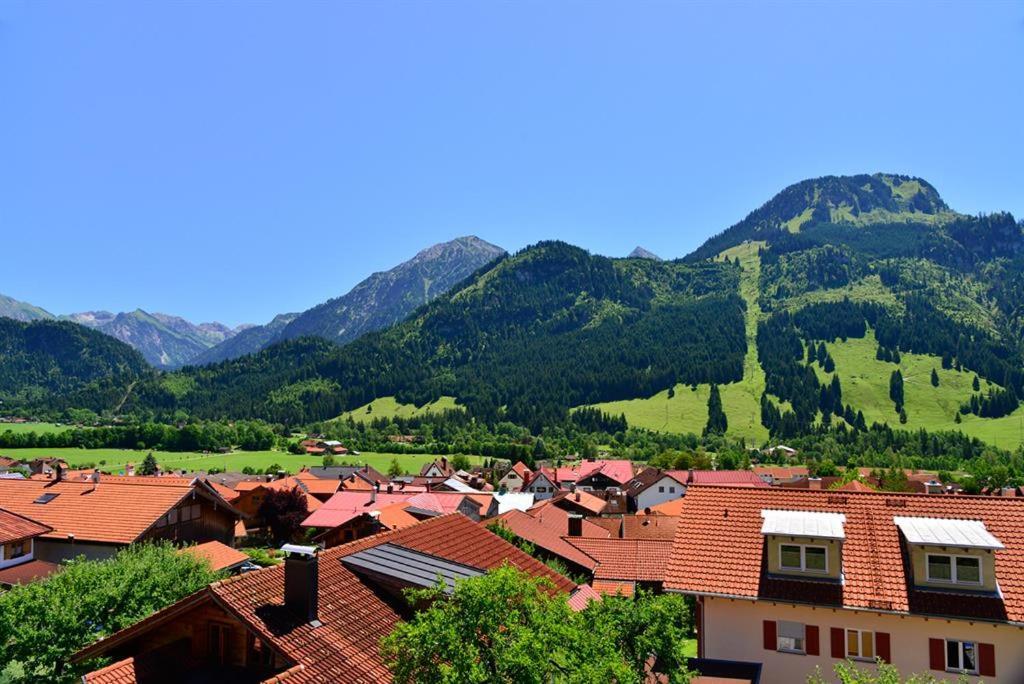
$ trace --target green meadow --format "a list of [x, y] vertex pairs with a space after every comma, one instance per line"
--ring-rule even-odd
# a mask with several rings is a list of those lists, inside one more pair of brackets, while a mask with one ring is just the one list
[[342, 414], [338, 419], [343, 420], [350, 418], [358, 422], [369, 422], [377, 418], [411, 418], [424, 415], [432, 412], [436, 413], [460, 408], [456, 402], [456, 398], [451, 396], [443, 396], [435, 401], [419, 407], [411, 404], [399, 403], [394, 396], [388, 396], [375, 399], [369, 403]]
[[[317, 466], [322, 464], [322, 456], [295, 455], [280, 451], [239, 451], [226, 454], [206, 454], [195, 452], [174, 452], [152, 451], [158, 462], [165, 469], [185, 469], [191, 471], [203, 471], [214, 468], [230, 471], [239, 471], [248, 466], [260, 471], [277, 464], [289, 472], [295, 472], [304, 466]], [[42, 457], [61, 457], [73, 468], [86, 464], [95, 464], [103, 470], [122, 473], [126, 463], [140, 464], [149, 451], [143, 450], [58, 448], [35, 448], [31, 449], [0, 449], [0, 455], [26, 461]], [[385, 473], [395, 458], [406, 472], [417, 474], [424, 464], [441, 456], [426, 454], [395, 454], [372, 452], [362, 452], [358, 455], [336, 456], [336, 463], [367, 465]], [[471, 456], [470, 460], [474, 463], [483, 462], [481, 457]]]
[[45, 433], [57, 433], [72, 429], [73, 426], [51, 423], [0, 423], [0, 433], [9, 431], [16, 434], [33, 432], [42, 434]]

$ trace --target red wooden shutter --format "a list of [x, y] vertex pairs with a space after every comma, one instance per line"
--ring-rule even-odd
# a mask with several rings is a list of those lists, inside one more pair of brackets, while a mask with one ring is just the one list
[[994, 649], [994, 645], [991, 644], [979, 643], [978, 648], [979, 672], [980, 676], [992, 677], [996, 676]]
[[845, 630], [841, 628], [831, 628], [830, 632], [831, 650], [831, 657], [840, 659], [844, 659], [846, 655], [845, 650]]
[[805, 646], [806, 654], [815, 656], [820, 655], [820, 647], [819, 626], [806, 625], [805, 628]]
[[929, 650], [930, 670], [945, 671], [945, 643], [943, 639], [929, 638]]
[[775, 621], [771, 621], [765, 620], [763, 623], [763, 645], [765, 650], [777, 651], [777, 626]]
[[886, 663], [891, 663], [891, 641], [889, 633], [877, 632], [875, 634], [875, 650], [876, 656]]

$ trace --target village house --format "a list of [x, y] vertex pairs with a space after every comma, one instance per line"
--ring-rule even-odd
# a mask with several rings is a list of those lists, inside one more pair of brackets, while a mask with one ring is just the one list
[[699, 656], [717, 660], [761, 663], [764, 684], [802, 682], [819, 667], [826, 673], [841, 659], [890, 661], [903, 673], [927, 673], [952, 682], [963, 673], [970, 682], [1024, 682], [1024, 564], [1024, 501], [1012, 498], [748, 488], [692, 485], [680, 513], [675, 542], [665, 578], [665, 589], [693, 595], [697, 601]]
[[255, 570], [259, 567], [250, 561], [249, 557], [243, 552], [217, 541], [209, 541], [198, 544], [182, 547], [178, 553], [189, 554], [208, 563], [211, 569], [217, 572], [225, 572], [232, 575], [245, 571]]
[[680, 497], [684, 495], [688, 477], [688, 471], [663, 470], [656, 468], [646, 468], [635, 476], [626, 486], [626, 492], [630, 499], [632, 510], [643, 510]]
[[522, 551], [461, 515], [448, 515], [323, 551], [313, 547], [287, 546], [284, 564], [247, 573], [214, 584], [84, 649], [74, 656], [75, 662], [88, 662], [103, 656], [115, 661], [83, 677], [86, 684], [129, 683], [151, 681], [214, 681], [391, 682], [391, 675], [379, 653], [380, 639], [415, 611], [401, 593], [405, 588], [435, 586], [440, 576], [451, 587], [457, 579], [477, 576], [506, 563], [532, 575], [546, 578], [576, 607], [584, 606], [590, 594]]
[[544, 500], [552, 497], [559, 489], [554, 470], [542, 467], [535, 471], [521, 491], [532, 494], [536, 500]]
[[37, 538], [52, 531], [51, 527], [4, 509], [0, 509], [0, 590], [16, 584], [21, 584], [45, 577], [59, 569], [58, 564], [35, 559], [35, 542]]
[[214, 489], [198, 478], [150, 477], [105, 477], [97, 473], [88, 481], [69, 481], [58, 479], [52, 480], [0, 480], [0, 507], [49, 527], [49, 531], [34, 537], [34, 558], [54, 563], [82, 555], [90, 559], [107, 558], [126, 545], [139, 541], [167, 539], [177, 544], [197, 543], [214, 540], [229, 544], [233, 541], [235, 524], [242, 514], [222, 498]]
[[529, 479], [531, 475], [530, 469], [523, 463], [519, 461], [510, 468], [498, 482], [498, 489], [514, 493], [522, 491], [524, 485]]

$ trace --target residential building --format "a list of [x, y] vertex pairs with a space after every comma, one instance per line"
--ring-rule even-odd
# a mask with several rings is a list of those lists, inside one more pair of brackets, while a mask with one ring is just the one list
[[523, 488], [525, 483], [530, 479], [531, 473], [530, 469], [523, 463], [519, 460], [498, 482], [498, 489], [510, 492], [520, 492]]
[[35, 543], [37, 538], [52, 531], [51, 527], [4, 509], [0, 509], [0, 588], [5, 588], [48, 576], [60, 568], [57, 564], [35, 558]]
[[242, 514], [226, 501], [210, 486], [198, 478], [142, 477], [105, 478], [98, 474], [89, 481], [41, 480], [0, 480], [0, 507], [46, 525], [51, 530], [35, 538], [35, 558], [55, 563], [82, 555], [91, 559], [107, 558], [125, 545], [139, 541], [165, 539], [180, 544], [195, 543], [216, 540], [229, 544], [233, 541], [235, 524]]
[[666, 471], [656, 468], [646, 468], [626, 484], [626, 491], [633, 511], [642, 511], [668, 501], [682, 497], [685, 493], [689, 475], [688, 471]]
[[533, 473], [530, 479], [523, 488], [523, 492], [533, 494], [536, 500], [541, 500], [548, 499], [555, 495], [559, 490], [557, 479], [554, 470], [542, 467]]
[[876, 657], [893, 664], [903, 673], [928, 673], [952, 682], [963, 673], [972, 683], [982, 677], [985, 682], [1024, 682], [1024, 538], [1024, 501], [1012, 498], [746, 488], [691, 485], [682, 508], [664, 587], [697, 597], [699, 656], [711, 659], [761, 663], [764, 684], [803, 682], [817, 667], [828, 673], [839, 659], [851, 658], [869, 663]]
[[581, 605], [589, 594], [535, 559], [461, 515], [448, 515], [320, 552], [313, 547], [286, 546], [288, 556], [282, 565], [247, 573], [214, 584], [128, 628], [92, 644], [74, 656], [75, 662], [88, 662], [103, 656], [115, 662], [85, 676], [86, 684], [146, 682], [146, 673], [159, 673], [162, 681], [305, 682], [337, 682], [343, 684], [390, 682], [392, 677], [379, 652], [380, 639], [416, 610], [403, 596], [404, 588], [435, 586], [440, 576], [451, 586], [456, 579], [478, 576], [507, 562], [527, 573], [549, 579], [557, 591]]
[[230, 574], [237, 574], [244, 571], [254, 570], [259, 567], [250, 561], [249, 557], [243, 552], [217, 541], [210, 541], [180, 548], [179, 553], [189, 554], [208, 563], [211, 569], [217, 572], [226, 572]]
[[805, 466], [758, 465], [753, 467], [753, 472], [757, 475], [769, 485], [778, 485], [785, 482], [796, 480], [797, 478], [809, 476], [809, 469]]

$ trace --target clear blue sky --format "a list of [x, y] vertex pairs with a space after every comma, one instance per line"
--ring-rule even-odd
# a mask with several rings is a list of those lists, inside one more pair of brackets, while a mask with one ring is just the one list
[[471, 233], [513, 250], [542, 239], [559, 238], [603, 254], [624, 255], [638, 243], [666, 257], [681, 257], [789, 184], [807, 177], [883, 170], [923, 176], [957, 209], [968, 212], [1005, 209], [1024, 216], [1024, 3], [692, 4], [681, 2], [367, 2], [363, 3], [39, 2], [0, 0], [0, 292], [61, 313], [90, 309], [159, 311], [226, 323], [257, 322], [339, 295], [374, 270], [386, 269], [434, 242]]

